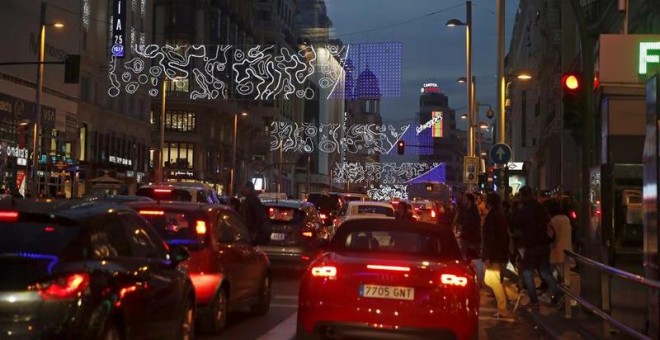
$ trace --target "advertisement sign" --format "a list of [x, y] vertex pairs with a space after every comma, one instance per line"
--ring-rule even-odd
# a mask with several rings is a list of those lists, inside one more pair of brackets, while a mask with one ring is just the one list
[[434, 122], [432, 130], [432, 137], [436, 138], [440, 138], [444, 136], [443, 129], [443, 113], [440, 111], [433, 111], [432, 114], [432, 118]]
[[125, 54], [126, 28], [126, 0], [113, 0], [113, 4], [112, 29], [111, 54], [114, 57], [120, 58], [124, 58]]

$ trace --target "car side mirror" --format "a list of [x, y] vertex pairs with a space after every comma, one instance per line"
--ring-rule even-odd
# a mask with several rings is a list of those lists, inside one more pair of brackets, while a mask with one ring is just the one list
[[187, 248], [183, 246], [177, 245], [175, 245], [170, 247], [170, 258], [174, 266], [189, 259], [190, 258], [190, 254]]

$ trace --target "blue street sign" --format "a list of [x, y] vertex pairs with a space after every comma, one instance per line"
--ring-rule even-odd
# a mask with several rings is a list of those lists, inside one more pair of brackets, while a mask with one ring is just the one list
[[489, 151], [489, 156], [492, 161], [496, 164], [507, 164], [510, 160], [512, 155], [512, 151], [511, 147], [504, 143], [497, 143], [492, 146]]

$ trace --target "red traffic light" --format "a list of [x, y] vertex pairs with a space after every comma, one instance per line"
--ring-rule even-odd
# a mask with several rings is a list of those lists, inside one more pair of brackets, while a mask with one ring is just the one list
[[562, 87], [563, 87], [565, 91], [574, 92], [580, 90], [582, 84], [581, 83], [581, 78], [578, 74], [572, 73], [565, 73], [562, 77]]
[[397, 154], [402, 155], [404, 154], [405, 150], [405, 142], [403, 140], [399, 140], [397, 144]]

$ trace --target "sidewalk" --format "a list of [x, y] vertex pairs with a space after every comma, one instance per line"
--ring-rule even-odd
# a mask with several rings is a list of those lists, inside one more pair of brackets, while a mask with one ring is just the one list
[[[612, 327], [610, 333], [604, 334], [603, 320], [580, 306], [572, 306], [572, 316], [569, 320], [565, 318], [563, 309], [548, 305], [541, 304], [539, 310], [534, 310], [521, 306], [520, 313], [535, 323], [546, 336], [553, 339], [631, 339], [629, 336]], [[610, 315], [630, 327], [643, 333], [646, 328], [648, 315], [647, 304], [647, 290], [643, 286], [615, 277], [611, 277], [611, 311]], [[600, 289], [599, 282], [590, 281], [582, 283], [582, 290]], [[633, 267], [620, 264], [619, 269], [634, 273], [640, 272]], [[594, 304], [599, 307], [600, 302]]]

